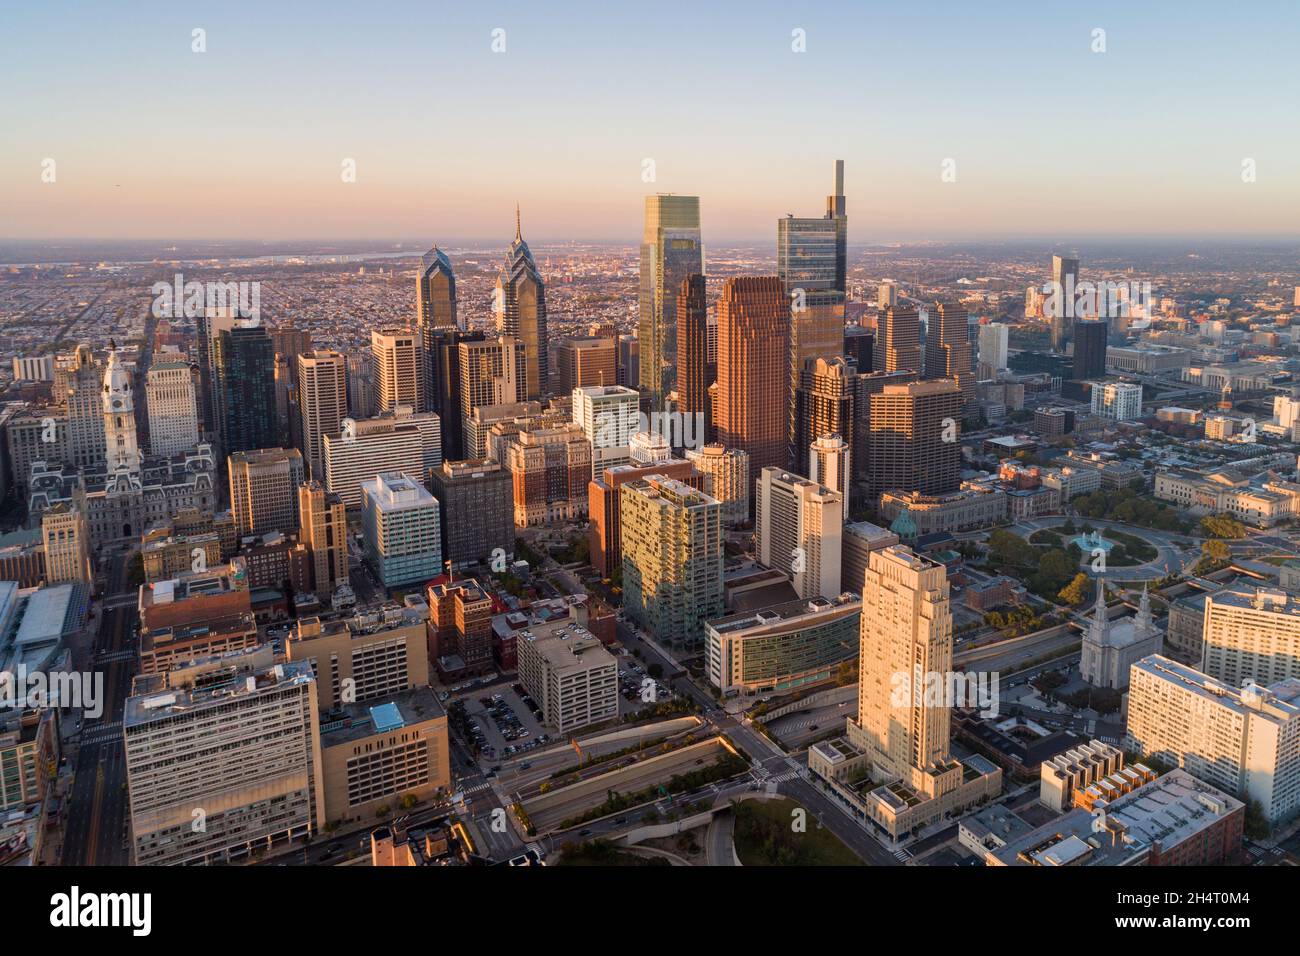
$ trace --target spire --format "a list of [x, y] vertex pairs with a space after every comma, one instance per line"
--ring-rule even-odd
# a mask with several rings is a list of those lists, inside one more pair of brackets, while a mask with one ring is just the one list
[[1135, 621], [1135, 626], [1140, 632], [1147, 633], [1152, 629], [1152, 620], [1149, 602], [1148, 585], [1144, 583], [1143, 591], [1141, 596], [1138, 610]]
[[521, 229], [520, 208], [518, 202], [516, 204], [516, 241], [521, 240]]
[[1096, 582], [1097, 594], [1093, 615], [1089, 625], [1090, 638], [1099, 643], [1104, 642], [1108, 635], [1109, 625], [1105, 596], [1105, 583], [1104, 578], [1098, 577]]

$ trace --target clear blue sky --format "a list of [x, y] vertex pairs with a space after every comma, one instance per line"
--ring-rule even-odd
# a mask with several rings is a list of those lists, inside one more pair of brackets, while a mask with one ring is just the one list
[[[1132, 234], [1295, 235], [1300, 204], [1300, 3], [1030, 2], [795, 3], [759, 2], [512, 3], [10, 3], [0, 33], [0, 237], [510, 238], [517, 199], [528, 237], [638, 240], [643, 194], [668, 190], [701, 195], [706, 241], [771, 238], [778, 215], [820, 215], [834, 158], [846, 159], [851, 240], [956, 236]], [[206, 30], [207, 53], [191, 52], [193, 28]], [[1105, 29], [1106, 53], [1091, 52], [1093, 28]], [[506, 52], [493, 54], [491, 30], [505, 29]], [[356, 160], [356, 183], [341, 182], [343, 160]], [[806, 31], [806, 53], [790, 50], [795, 28]], [[955, 160], [956, 182], [941, 182], [943, 160]], [[46, 158], [56, 160], [54, 184], [40, 181]], [[1255, 160], [1256, 182], [1242, 183], [1244, 159]], [[655, 161], [656, 182], [642, 182], [644, 159]]]

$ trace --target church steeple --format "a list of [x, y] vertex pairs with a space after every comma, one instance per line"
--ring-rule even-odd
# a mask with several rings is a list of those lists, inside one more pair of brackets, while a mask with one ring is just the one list
[[1143, 591], [1141, 596], [1138, 610], [1135, 619], [1135, 628], [1142, 633], [1149, 633], [1153, 628], [1153, 624], [1149, 602], [1148, 585], [1144, 583]]
[[1098, 643], [1104, 643], [1109, 633], [1109, 621], [1107, 611], [1105, 595], [1105, 583], [1104, 578], [1098, 577], [1096, 582], [1097, 594], [1093, 615], [1089, 625], [1090, 638]]

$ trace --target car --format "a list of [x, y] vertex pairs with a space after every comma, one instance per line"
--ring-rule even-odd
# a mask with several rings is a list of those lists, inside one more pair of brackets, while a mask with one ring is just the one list
[[532, 765], [531, 762], [523, 762], [520, 766], [520, 770], [526, 770], [531, 769]]
[[585, 828], [579, 832], [579, 836], [586, 836], [590, 835], [593, 831], [589, 828]]

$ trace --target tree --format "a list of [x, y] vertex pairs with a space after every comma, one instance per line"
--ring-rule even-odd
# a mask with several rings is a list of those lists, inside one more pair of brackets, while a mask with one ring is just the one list
[[1227, 561], [1230, 557], [1230, 548], [1224, 541], [1216, 539], [1211, 539], [1204, 542], [1201, 549], [1203, 556], [1213, 561]]
[[1090, 578], [1085, 574], [1081, 572], [1076, 574], [1069, 584], [1059, 592], [1059, 597], [1063, 602], [1072, 607], [1076, 607], [1088, 601], [1092, 588]]

